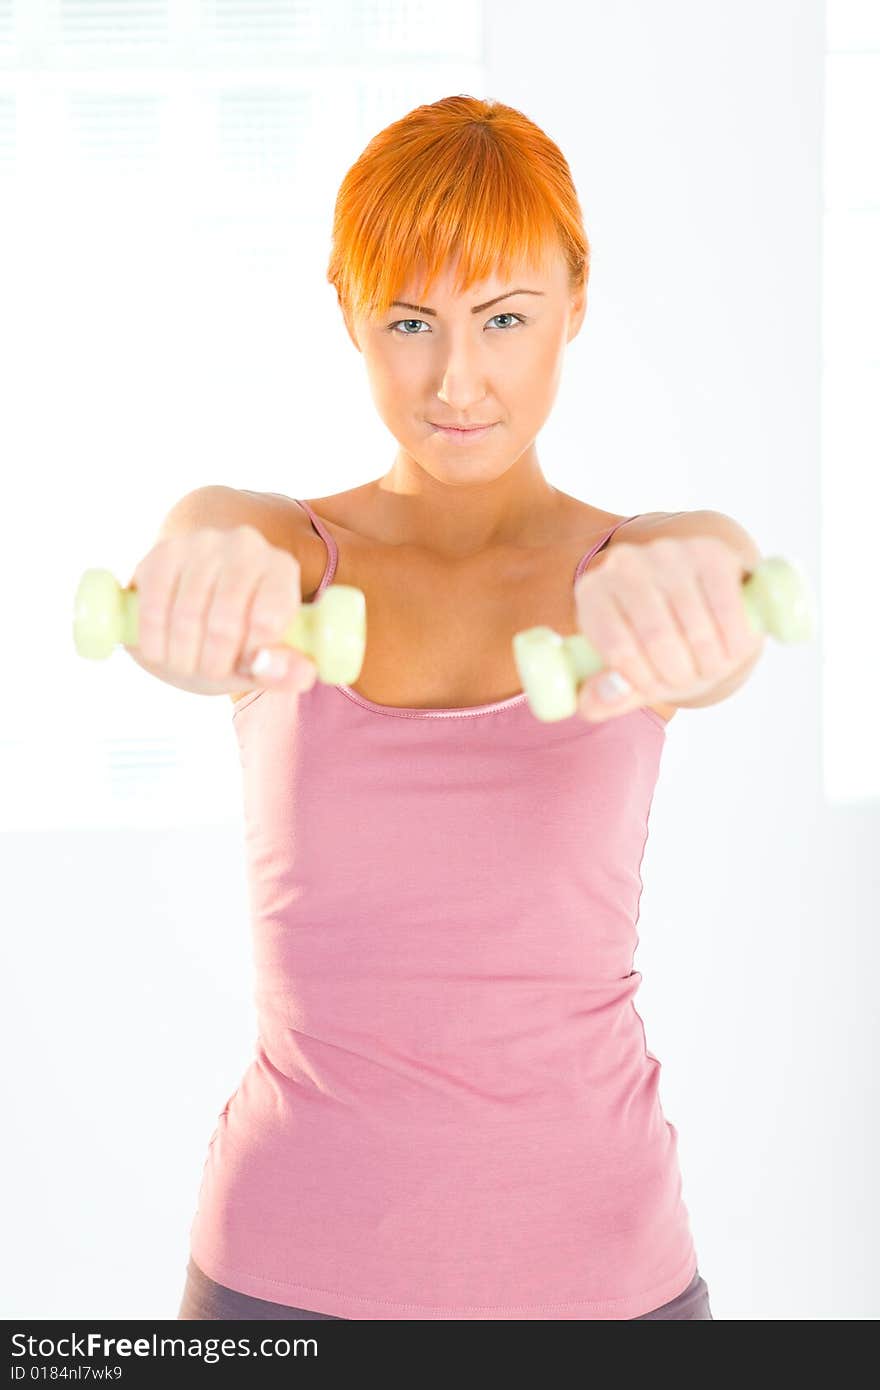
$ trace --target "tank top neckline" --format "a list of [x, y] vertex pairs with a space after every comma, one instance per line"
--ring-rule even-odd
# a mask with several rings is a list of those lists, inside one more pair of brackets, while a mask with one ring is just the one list
[[[364, 708], [381, 714], [406, 718], [458, 718], [483, 715], [517, 707], [525, 704], [527, 697], [525, 692], [497, 701], [475, 706], [457, 707], [406, 707], [373, 702], [346, 684], [334, 684], [333, 688]], [[322, 579], [311, 600], [315, 602], [333, 579], [338, 563], [338, 547], [328, 527], [304, 500], [293, 498], [309, 517], [312, 525], [327, 547], [328, 559]], [[588, 551], [582, 555], [575, 568], [573, 588], [587, 563], [619, 527], [642, 514], [635, 514], [611, 526]], [[653, 718], [660, 724], [660, 718], [651, 711]]]

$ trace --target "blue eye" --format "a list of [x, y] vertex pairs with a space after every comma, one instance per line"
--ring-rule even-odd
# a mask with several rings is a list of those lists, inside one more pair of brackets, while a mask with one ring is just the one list
[[[407, 319], [394, 322], [388, 326], [388, 331], [391, 332], [395, 330], [400, 324], [413, 324], [424, 323], [424, 321], [416, 319]], [[407, 333], [400, 334], [397, 336], [417, 336], [420, 334]]]
[[[395, 322], [387, 326], [387, 331], [394, 332], [400, 324], [424, 324], [429, 327], [424, 320], [414, 319], [403, 319]], [[495, 315], [489, 320], [503, 318], [515, 320], [520, 324], [524, 324], [525, 320], [524, 316], [507, 312], [502, 312]], [[424, 336], [417, 332], [413, 333], [406, 332], [397, 334], [397, 336]], [[506, 332], [511, 329], [503, 329]]]

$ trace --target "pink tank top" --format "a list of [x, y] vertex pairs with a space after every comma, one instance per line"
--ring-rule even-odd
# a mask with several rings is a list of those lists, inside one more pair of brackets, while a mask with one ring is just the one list
[[[205, 1160], [190, 1242], [193, 1261], [212, 1279], [244, 1294], [349, 1319], [633, 1319], [679, 1296], [696, 1274], [697, 1261], [678, 1164], [677, 1129], [664, 1116], [659, 1096], [660, 1069], [633, 1001], [642, 977], [633, 967], [648, 819], [665, 738], [665, 721], [646, 708], [592, 726], [579, 716], [547, 724], [533, 716], [523, 695], [463, 710], [377, 705], [347, 687], [318, 684], [302, 695], [262, 690], [244, 696], [232, 711], [241, 760], [258, 1034], [254, 1057], [220, 1115]], [[329, 529], [302, 503], [329, 550], [319, 595], [333, 579], [339, 554]], [[574, 580], [614, 532], [615, 526], [579, 561]]]

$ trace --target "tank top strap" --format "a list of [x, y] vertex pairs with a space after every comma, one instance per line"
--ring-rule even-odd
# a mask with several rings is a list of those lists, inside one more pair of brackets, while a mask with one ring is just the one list
[[635, 514], [617, 523], [606, 531], [587, 553], [582, 556], [576, 567], [573, 581], [575, 585], [589, 562], [608, 542], [617, 530], [629, 521], [636, 519], [643, 514]]
[[325, 543], [328, 553], [328, 559], [322, 579], [313, 597], [314, 602], [331, 582], [336, 571], [338, 563], [338, 548], [332, 535], [327, 527], [305, 501], [296, 498], [292, 499], [304, 510], [309, 517], [313, 528]]

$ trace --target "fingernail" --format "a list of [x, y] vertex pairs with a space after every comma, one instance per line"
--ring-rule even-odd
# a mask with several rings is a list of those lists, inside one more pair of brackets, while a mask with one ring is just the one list
[[597, 697], [605, 703], [613, 703], [629, 695], [632, 689], [628, 681], [616, 671], [608, 671], [598, 678], [591, 688]]
[[263, 648], [258, 651], [251, 665], [252, 674], [266, 680], [276, 680], [281, 678], [285, 675], [287, 668], [287, 658], [284, 652], [267, 648]]

